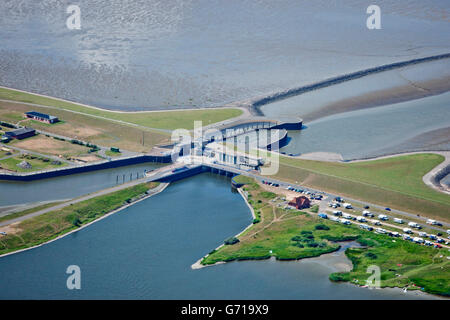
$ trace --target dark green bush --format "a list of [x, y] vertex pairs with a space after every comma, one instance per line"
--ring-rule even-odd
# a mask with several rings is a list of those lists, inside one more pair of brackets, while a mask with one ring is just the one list
[[240, 240], [235, 237], [231, 237], [227, 239], [224, 242], [225, 245], [231, 245], [235, 244], [239, 242], [239, 241]]

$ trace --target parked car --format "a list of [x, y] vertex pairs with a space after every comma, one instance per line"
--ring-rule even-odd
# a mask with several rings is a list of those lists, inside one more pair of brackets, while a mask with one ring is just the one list
[[343, 213], [342, 216], [343, 218], [348, 219], [352, 219], [352, 216], [346, 213]]
[[427, 233], [425, 232], [420, 232], [418, 233], [420, 237], [428, 237]]
[[341, 223], [345, 225], [351, 225], [351, 222], [347, 220], [341, 220]]
[[407, 234], [403, 234], [402, 237], [404, 240], [412, 240], [411, 236], [410, 236]]
[[363, 216], [368, 217], [374, 217], [374, 214], [367, 210], [365, 210], [362, 212]]
[[381, 214], [377, 216], [379, 217], [378, 218], [381, 220], [385, 221], [389, 220], [388, 216]]
[[366, 206], [365, 204], [364, 209], [369, 209], [370, 208], [367, 204]]
[[320, 218], [327, 219], [328, 218], [327, 214], [323, 213], [319, 213], [318, 215]]
[[421, 229], [422, 227], [418, 224], [414, 222], [409, 222], [408, 225], [409, 226], [414, 228]]
[[359, 222], [364, 222], [368, 221], [364, 218], [365, 217], [360, 216], [356, 217], [356, 220]]
[[407, 234], [412, 234], [412, 230], [408, 228], [403, 228], [403, 232]]
[[424, 242], [424, 240], [422, 238], [418, 237], [414, 237], [413, 240], [413, 242], [418, 243], [420, 244]]
[[402, 224], [404, 223], [403, 219], [398, 218], [394, 218], [393, 220], [395, 223]]
[[397, 232], [389, 232], [389, 234], [388, 232], [389, 236], [395, 237], [399, 237], [401, 235]]
[[390, 211], [392, 210], [388, 207], [386, 207], [385, 209], [386, 211]]
[[372, 220], [372, 223], [377, 226], [381, 226], [382, 225], [380, 221], [376, 220]]
[[333, 215], [338, 216], [342, 216], [342, 211], [340, 211], [334, 210], [333, 213]]

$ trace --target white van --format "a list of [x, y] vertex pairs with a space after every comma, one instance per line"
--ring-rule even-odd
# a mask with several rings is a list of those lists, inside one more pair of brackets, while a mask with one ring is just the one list
[[434, 225], [436, 222], [436, 220], [430, 219], [429, 218], [426, 222], [427, 224]]
[[402, 224], [404, 223], [403, 219], [398, 218], [394, 218], [393, 220], [395, 223]]
[[420, 237], [428, 237], [427, 233], [425, 232], [420, 232], [418, 233]]
[[403, 231], [404, 233], [411, 234], [412, 232], [412, 230], [408, 228], [404, 228]]
[[413, 240], [413, 242], [419, 243], [423, 243], [424, 241], [422, 238], [418, 237], [414, 237]]
[[418, 224], [414, 222], [410, 222], [409, 221], [408, 226], [415, 228], [420, 228], [422, 227]]
[[360, 216], [359, 216], [356, 218], [358, 222], [366, 222], [367, 221], [364, 217]]
[[353, 208], [351, 204], [349, 203], [344, 203], [343, 206], [345, 209], [352, 209]]
[[389, 220], [388, 216], [381, 214], [378, 216], [379, 219], [385, 221]]

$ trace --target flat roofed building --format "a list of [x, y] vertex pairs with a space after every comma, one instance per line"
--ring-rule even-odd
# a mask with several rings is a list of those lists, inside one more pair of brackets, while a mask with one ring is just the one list
[[34, 111], [29, 112], [25, 113], [26, 117], [39, 121], [49, 123], [54, 123], [59, 121], [59, 119], [57, 117], [50, 115]]
[[22, 128], [15, 130], [6, 132], [5, 135], [6, 136], [12, 139], [18, 139], [20, 140], [29, 137], [34, 136], [36, 133], [35, 129], [29, 128]]

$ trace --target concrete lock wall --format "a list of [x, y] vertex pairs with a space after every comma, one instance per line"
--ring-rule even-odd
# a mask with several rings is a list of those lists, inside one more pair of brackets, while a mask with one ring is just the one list
[[81, 166], [64, 168], [56, 170], [46, 171], [27, 174], [0, 174], [0, 180], [15, 181], [30, 181], [49, 178], [80, 173], [88, 172], [98, 170], [114, 168], [131, 165], [149, 162], [170, 163], [171, 159], [170, 155], [168, 156], [156, 156], [144, 155], [130, 158], [120, 159], [99, 163]]

